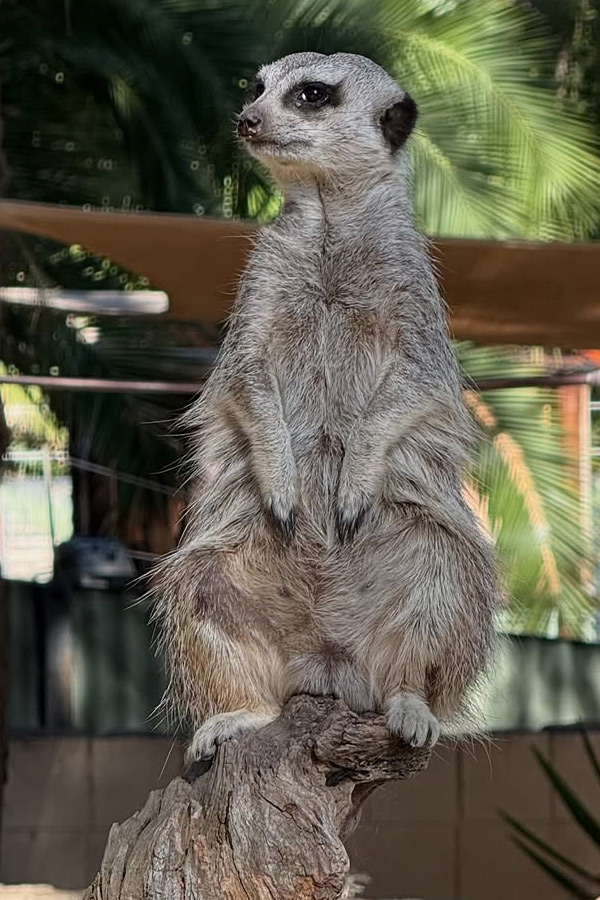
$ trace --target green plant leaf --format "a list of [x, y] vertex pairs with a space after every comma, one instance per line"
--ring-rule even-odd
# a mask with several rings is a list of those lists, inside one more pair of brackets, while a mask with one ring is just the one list
[[[593, 600], [583, 588], [581, 572], [592, 565], [592, 545], [582, 539], [580, 524], [582, 515], [581, 500], [573, 486], [576, 481], [573, 461], [565, 452], [559, 392], [545, 389], [513, 389], [487, 392], [471, 396], [474, 415], [485, 436], [480, 442], [473, 462], [472, 477], [475, 489], [484, 508], [488, 527], [494, 536], [503, 568], [509, 603], [503, 617], [503, 626], [509, 630], [545, 634], [555, 612], [573, 634], [581, 634], [593, 608]], [[462, 342], [457, 344], [459, 360], [467, 375], [474, 381], [484, 381], [498, 371], [507, 377], [541, 374], [544, 366], [532, 361], [533, 355], [510, 347], [484, 347]]]
[[564, 873], [556, 866], [546, 860], [543, 856], [532, 849], [523, 841], [518, 838], [513, 837], [512, 840], [518, 846], [531, 858], [556, 882], [568, 891], [571, 895], [579, 900], [593, 900], [594, 896], [590, 891]]
[[560, 863], [581, 877], [594, 883], [600, 888], [600, 878], [574, 862], [537, 836], [536, 834], [506, 812], [502, 811], [499, 813], [511, 827], [533, 843], [533, 844], [553, 858], [556, 862]]
[[600, 823], [580, 800], [565, 780], [545, 756], [538, 748], [533, 748], [534, 753], [550, 781], [558, 793], [561, 800], [576, 821], [591, 839], [600, 847]]
[[594, 750], [588, 733], [586, 729], [582, 728], [581, 734], [589, 761], [598, 779], [600, 788], [600, 762]]

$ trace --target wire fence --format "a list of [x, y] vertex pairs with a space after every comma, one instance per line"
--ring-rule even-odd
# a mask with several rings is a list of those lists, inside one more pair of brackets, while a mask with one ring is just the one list
[[[5, 579], [44, 583], [52, 580], [54, 548], [68, 540], [73, 535], [73, 495], [71, 473], [73, 469], [89, 472], [169, 496], [173, 494], [170, 488], [160, 483], [71, 456], [68, 451], [44, 447], [40, 449], [9, 449], [2, 457], [5, 468], [4, 478], [0, 484], [0, 570]], [[155, 555], [141, 551], [132, 551], [131, 555], [143, 561], [151, 561]]]

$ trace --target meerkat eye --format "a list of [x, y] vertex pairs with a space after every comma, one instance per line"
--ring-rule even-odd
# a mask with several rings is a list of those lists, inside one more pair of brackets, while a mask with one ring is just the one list
[[329, 101], [330, 97], [330, 90], [328, 85], [318, 82], [304, 84], [297, 95], [297, 105], [302, 106], [306, 105], [309, 106], [318, 107], [323, 105]]
[[265, 84], [261, 81], [256, 81], [254, 85], [253, 94], [253, 99], [255, 100], [259, 98], [263, 94], [265, 90]]

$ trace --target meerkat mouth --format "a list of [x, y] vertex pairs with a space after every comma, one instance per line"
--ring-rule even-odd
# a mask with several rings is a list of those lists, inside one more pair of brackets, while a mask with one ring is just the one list
[[249, 151], [254, 152], [258, 155], [275, 155], [280, 156], [293, 155], [309, 146], [309, 142], [302, 140], [293, 140], [283, 142], [275, 139], [263, 137], [254, 137], [247, 143]]

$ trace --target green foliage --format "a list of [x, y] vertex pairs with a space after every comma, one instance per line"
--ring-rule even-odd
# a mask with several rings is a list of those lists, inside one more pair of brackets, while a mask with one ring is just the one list
[[[483, 519], [495, 539], [502, 564], [509, 600], [502, 624], [509, 631], [545, 634], [556, 614], [568, 633], [580, 635], [593, 608], [591, 598], [583, 587], [582, 572], [590, 567], [591, 548], [582, 535], [584, 514], [581, 498], [575, 489], [577, 462], [565, 452], [559, 393], [552, 389], [522, 388], [488, 391], [470, 397], [472, 410], [485, 435], [474, 461], [472, 477]], [[480, 381], [495, 377], [514, 378], [544, 374], [544, 364], [532, 362], [532, 353], [523, 351], [517, 354], [513, 348], [484, 348], [460, 342], [456, 347], [463, 367], [472, 379]]]
[[542, 18], [506, 0], [457, 0], [448, 4], [425, 0], [279, 0], [267, 4], [258, 0], [101, 0], [88, 4], [65, 4], [56, 0], [4, 0], [0, 69], [12, 194], [24, 198], [129, 207], [139, 205], [161, 210], [226, 215], [259, 215], [272, 196], [263, 172], [239, 153], [231, 124], [258, 63], [309, 47], [325, 52], [342, 50], [366, 53], [388, 67], [417, 98], [422, 115], [413, 145], [417, 212], [429, 233], [468, 236], [567, 238], [589, 234], [596, 226], [600, 204], [596, 188], [600, 171], [590, 129], [556, 93], [553, 64], [555, 47]]
[[[544, 871], [570, 895], [581, 900], [595, 900], [600, 892], [600, 874], [591, 872], [559, 851], [513, 817], [505, 813], [501, 814], [510, 826], [514, 842]], [[574, 821], [591, 842], [597, 846], [600, 855], [600, 822], [562, 776], [545, 755], [538, 750], [534, 749], [537, 760], [560, 800]], [[600, 794], [600, 763], [586, 731], [582, 731], [582, 738], [588, 760], [598, 781], [598, 791]]]
[[592, 186], [598, 179], [598, 159], [593, 151], [590, 129], [570, 116], [568, 106], [558, 103], [549, 68], [548, 35], [543, 20], [501, 0], [463, 0], [444, 13], [424, 13], [423, 2], [392, 3], [388, 26], [396, 37], [394, 69], [418, 98], [424, 113], [414, 146], [417, 205], [425, 228], [432, 233], [463, 236], [554, 238], [580, 236], [594, 230], [598, 217], [597, 195]]
[[[66, 429], [59, 424], [55, 415], [49, 406], [40, 388], [35, 386], [25, 387], [15, 384], [1, 384], [0, 389], [0, 401], [4, 406], [11, 432], [11, 447], [19, 449], [37, 448], [47, 446], [56, 449], [65, 449], [67, 440]], [[0, 361], [0, 373], [8, 374], [5, 366]], [[15, 415], [16, 410], [20, 415]]]

